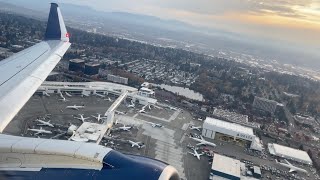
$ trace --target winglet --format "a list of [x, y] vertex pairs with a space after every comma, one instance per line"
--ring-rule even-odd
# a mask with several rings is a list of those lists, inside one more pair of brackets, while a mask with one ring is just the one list
[[63, 18], [61, 14], [59, 6], [55, 3], [51, 3], [51, 6], [47, 24], [47, 27], [45, 35], [45, 40], [59, 40], [67, 42], [69, 41], [69, 35], [67, 32]]

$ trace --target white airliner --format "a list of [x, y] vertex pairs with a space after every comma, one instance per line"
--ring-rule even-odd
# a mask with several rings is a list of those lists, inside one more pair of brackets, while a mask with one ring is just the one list
[[[96, 180], [114, 179], [121, 180], [129, 179], [168, 180], [180, 180], [177, 170], [171, 166], [158, 160], [137, 155], [123, 154], [110, 148], [93, 143], [78, 142], [62, 140], [35, 138], [23, 137], [0, 134], [0, 150], [1, 154], [0, 167], [0, 179], [30, 179], [47, 180], [51, 179], [68, 180], [77, 180], [81, 179]], [[36, 91], [63, 56], [71, 44], [69, 42], [69, 37], [59, 8], [56, 3], [51, 3], [51, 6], [46, 30], [43, 41], [35, 45], [15, 54], [7, 59], [0, 61], [0, 70], [1, 74], [0, 83], [0, 133], [2, 133], [7, 126]], [[45, 131], [39, 131], [39, 128], [34, 130], [38, 133], [45, 133]]]
[[189, 128], [192, 130], [196, 130], [200, 132], [201, 132], [201, 126], [197, 126], [191, 125]]
[[36, 125], [41, 126], [45, 126], [54, 127], [54, 125], [50, 123], [50, 120], [48, 121], [47, 122], [40, 119], [38, 119], [34, 121], [41, 123]]
[[62, 93], [60, 91], [59, 93], [60, 96], [63, 100], [64, 97]]
[[145, 109], [142, 109], [137, 112], [141, 113], [146, 113]]
[[98, 113], [97, 116], [92, 115], [92, 117], [94, 117], [99, 123], [101, 119], [102, 120], [108, 118], [104, 116], [100, 116], [102, 115]]
[[162, 128], [163, 126], [163, 125], [159, 123], [147, 122], [147, 123], [151, 124], [151, 126], [155, 128], [156, 127]]
[[86, 106], [80, 106], [75, 105], [71, 106], [67, 106], [66, 109], [71, 109], [78, 110], [83, 108]]
[[64, 93], [69, 97], [72, 97], [72, 95], [67, 92]]
[[115, 113], [121, 115], [125, 115], [125, 112], [119, 111], [116, 110]]
[[43, 95], [48, 96], [46, 97], [50, 97], [50, 96], [47, 92], [43, 91]]
[[163, 108], [154, 104], [151, 104], [150, 107], [153, 107], [157, 109], [163, 109]]
[[139, 150], [140, 149], [142, 148], [145, 147], [144, 143], [140, 142], [136, 142], [129, 140], [128, 141], [131, 145], [131, 147], [137, 146]]
[[75, 117], [73, 118], [78, 119], [82, 121], [83, 122], [85, 122], [85, 120], [90, 118], [91, 117], [86, 117], [85, 119], [84, 114], [79, 114], [80, 117]]
[[52, 134], [52, 132], [47, 130], [42, 129], [42, 127], [39, 128], [41, 129], [29, 129], [28, 127], [28, 131], [30, 131], [37, 132], [33, 135], [46, 134]]
[[187, 153], [194, 155], [192, 156], [197, 157], [198, 160], [200, 160], [200, 156], [205, 154], [203, 153], [199, 154], [194, 147], [193, 151], [195, 152], [189, 152]]
[[131, 100], [131, 104], [127, 105], [128, 108], [134, 108], [135, 107], [135, 103], [132, 101]]
[[213, 143], [205, 140], [201, 135], [200, 138], [189, 137], [192, 139], [200, 143], [196, 144], [197, 146], [204, 145], [208, 145], [214, 147], [217, 145]]
[[276, 163], [281, 165], [290, 169], [289, 172], [300, 172], [308, 174], [308, 171], [304, 169], [297, 167], [293, 165], [285, 159], [284, 158], [285, 163], [280, 162], [276, 159], [275, 158]]
[[70, 101], [68, 100], [64, 97], [63, 96], [61, 99], [58, 100], [64, 102]]
[[126, 126], [124, 123], [123, 126], [118, 128], [119, 129], [125, 131], [131, 131], [129, 130], [133, 127], [129, 126]]
[[107, 96], [97, 93], [93, 94], [101, 98], [105, 98]]
[[103, 100], [105, 100], [111, 102], [113, 102], [113, 100], [109, 97]]

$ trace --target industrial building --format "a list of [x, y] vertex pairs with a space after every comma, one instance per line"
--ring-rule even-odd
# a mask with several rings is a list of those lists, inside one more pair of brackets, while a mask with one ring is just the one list
[[85, 66], [85, 61], [81, 59], [71, 59], [69, 62], [69, 71], [80, 72], [84, 72]]
[[89, 75], [97, 75], [99, 73], [100, 65], [101, 64], [95, 63], [86, 63], [85, 65], [84, 74]]
[[148, 88], [143, 87], [141, 88], [140, 89], [138, 93], [140, 96], [149, 97], [155, 97], [155, 92], [152, 90]]
[[113, 82], [123, 84], [128, 84], [128, 78], [126, 78], [110, 74], [107, 75], [107, 80]]
[[307, 152], [300, 150], [284, 146], [278, 144], [270, 143], [269, 142], [268, 147], [269, 153], [275, 156], [291, 160], [305, 164], [312, 165], [312, 161], [307, 153]]
[[272, 114], [274, 114], [279, 103], [275, 101], [266, 99], [265, 98], [255, 97], [254, 99], [253, 106], [254, 108], [268, 112]]
[[240, 166], [241, 162], [238, 160], [221, 155], [217, 154], [214, 154], [214, 156], [211, 169], [211, 179], [221, 179], [236, 180], [240, 180], [241, 176], [241, 171]]
[[263, 147], [258, 137], [254, 135], [253, 130], [252, 128], [243, 126], [238, 124], [220, 120], [214, 118], [208, 117], [204, 121], [203, 125], [202, 136], [213, 139], [216, 139], [226, 141], [232, 141], [236, 143], [237, 145], [244, 146], [249, 145], [251, 149], [255, 150], [262, 151]]

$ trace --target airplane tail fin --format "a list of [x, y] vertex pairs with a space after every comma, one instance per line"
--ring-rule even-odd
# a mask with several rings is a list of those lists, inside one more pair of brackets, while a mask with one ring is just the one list
[[47, 27], [45, 35], [45, 40], [59, 40], [67, 42], [69, 41], [69, 35], [67, 32], [63, 18], [61, 14], [59, 6], [55, 3], [51, 3], [51, 6], [47, 24]]

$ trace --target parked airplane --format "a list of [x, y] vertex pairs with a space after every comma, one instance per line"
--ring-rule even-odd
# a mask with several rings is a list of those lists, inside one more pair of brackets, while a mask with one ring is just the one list
[[131, 145], [131, 147], [137, 146], [139, 150], [140, 149], [142, 148], [145, 147], [144, 143], [140, 142], [136, 142], [129, 140], [128, 141]]
[[142, 109], [137, 112], [141, 113], [146, 113], [145, 109]]
[[153, 107], [157, 109], [163, 109], [163, 108], [154, 104], [150, 104], [150, 107]]
[[173, 107], [169, 106], [168, 107], [169, 109], [175, 111], [179, 110], [178, 109], [178, 108]]
[[195, 158], [196, 156], [198, 160], [200, 160], [200, 156], [205, 154], [203, 153], [199, 154], [196, 150], [194, 147], [193, 151], [195, 152], [187, 152], [193, 155]]
[[63, 100], [64, 97], [62, 93], [60, 91], [59, 93], [60, 96]]
[[78, 110], [85, 107], [86, 106], [80, 106], [75, 105], [71, 106], [67, 106], [66, 109], [71, 109]]
[[34, 121], [41, 123], [36, 125], [41, 126], [45, 126], [54, 127], [54, 125], [50, 123], [50, 119], [49, 121], [46, 121], [48, 122], [38, 119]]
[[214, 147], [217, 145], [213, 143], [205, 140], [201, 135], [200, 138], [189, 137], [192, 139], [200, 143], [196, 144], [197, 146], [204, 145], [208, 145]]
[[[0, 149], [1, 155], [0, 168], [0, 179], [31, 179], [46, 180], [53, 179], [66, 180], [85, 179], [94, 180], [117, 179], [122, 180], [126, 179], [159, 180], [180, 180], [179, 176], [175, 168], [158, 160], [136, 155], [123, 154], [112, 149], [93, 143], [76, 142], [72, 141], [48, 139], [22, 137], [0, 134], [0, 140], [1, 144]], [[63, 56], [69, 47], [69, 35], [66, 30], [60, 10], [56, 3], [52, 3], [49, 16], [46, 30], [43, 41], [6, 59], [0, 61], [0, 71], [2, 75], [0, 81], [0, 133], [2, 133], [6, 127], [36, 91]]]
[[58, 100], [64, 102], [70, 101], [68, 100], [64, 97]]
[[275, 158], [276, 163], [281, 165], [290, 169], [289, 171], [290, 173], [293, 172], [300, 172], [308, 174], [308, 171], [304, 169], [297, 167], [293, 165], [285, 159], [284, 158], [285, 163], [280, 162], [276, 159]]
[[124, 123], [123, 126], [118, 128], [119, 129], [125, 131], [131, 131], [129, 130], [133, 127], [129, 126], [126, 126]]
[[115, 113], [121, 115], [125, 115], [125, 112], [117, 111], [116, 109]]
[[197, 131], [201, 132], [201, 126], [197, 126], [191, 125], [189, 128], [192, 130], [199, 130]]
[[84, 114], [79, 114], [80, 117], [75, 117], [73, 118], [78, 119], [82, 121], [83, 122], [85, 122], [85, 120], [91, 118], [89, 117], [84, 118]]
[[50, 96], [47, 92], [43, 91], [43, 95], [48, 96], [46, 97], [50, 97]]
[[89, 97], [91, 95], [82, 93], [81, 96], [84, 97]]
[[113, 100], [109, 97], [103, 100], [105, 100], [111, 102], [113, 102]]
[[69, 97], [72, 97], [72, 95], [67, 92], [64, 93]]
[[129, 108], [134, 108], [135, 107], [135, 103], [131, 100], [131, 103], [128, 105], [126, 106]]
[[28, 131], [30, 131], [37, 132], [33, 135], [46, 134], [52, 134], [52, 132], [47, 130], [42, 129], [42, 127], [39, 128], [41, 129], [29, 129], [28, 127]]
[[104, 116], [100, 116], [102, 115], [98, 113], [97, 116], [92, 115], [92, 117], [94, 117], [99, 123], [101, 119], [102, 120], [108, 118]]
[[152, 125], [151, 126], [155, 128], [156, 127], [162, 128], [164, 126], [162, 124], [158, 123], [146, 122]]
[[104, 98], [107, 96], [97, 93], [93, 94], [97, 96], [99, 97]]

